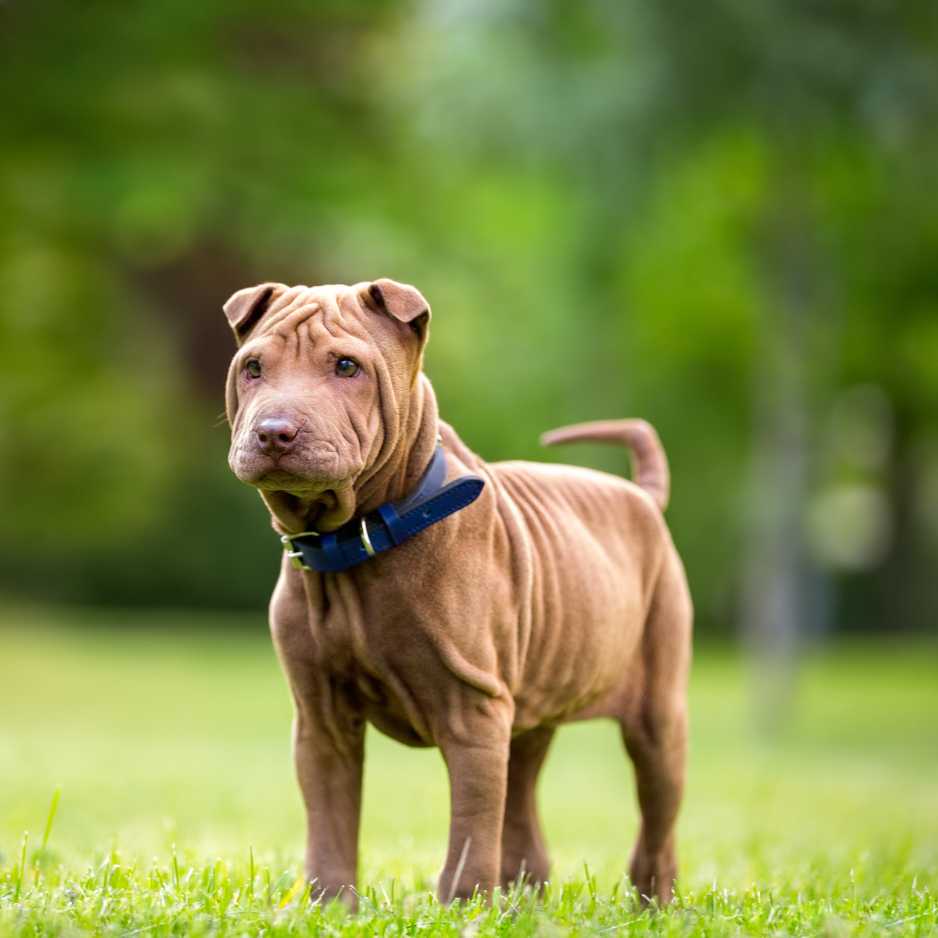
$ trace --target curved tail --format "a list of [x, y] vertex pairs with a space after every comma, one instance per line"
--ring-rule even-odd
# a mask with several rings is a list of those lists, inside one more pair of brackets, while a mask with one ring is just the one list
[[571, 425], [550, 431], [542, 435], [541, 443], [546, 446], [579, 441], [608, 442], [624, 444], [632, 450], [636, 484], [650, 494], [663, 512], [667, 508], [670, 492], [670, 473], [666, 455], [657, 432], [651, 424], [641, 419], [597, 421]]

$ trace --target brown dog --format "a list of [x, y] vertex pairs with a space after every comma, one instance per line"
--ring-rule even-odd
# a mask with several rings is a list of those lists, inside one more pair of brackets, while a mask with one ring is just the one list
[[[636, 772], [642, 826], [631, 857], [631, 879], [642, 896], [669, 901], [676, 872], [674, 828], [683, 786], [692, 609], [684, 573], [662, 516], [670, 488], [666, 459], [653, 428], [639, 420], [589, 424], [552, 432], [543, 441], [615, 440], [633, 448], [638, 484], [584, 468], [520, 462], [486, 464], [438, 417], [435, 395], [421, 368], [431, 311], [422, 295], [413, 287], [385, 279], [351, 286], [292, 287], [271, 283], [240, 290], [224, 307], [240, 347], [230, 366], [226, 397], [233, 438], [229, 462], [238, 478], [259, 490], [288, 549], [270, 607], [272, 636], [295, 699], [294, 757], [307, 813], [306, 872], [322, 896], [334, 896], [356, 882], [364, 729], [367, 721], [407, 745], [440, 747], [452, 787], [448, 855], [438, 884], [441, 900], [463, 897], [526, 877], [536, 883], [547, 878], [549, 863], [536, 809], [535, 784], [557, 725], [573, 720], [604, 716], [618, 721]], [[297, 569], [323, 544], [327, 568], [340, 534], [355, 564], [337, 572]], [[401, 501], [416, 490], [441, 489], [443, 472], [454, 488], [407, 515]]]

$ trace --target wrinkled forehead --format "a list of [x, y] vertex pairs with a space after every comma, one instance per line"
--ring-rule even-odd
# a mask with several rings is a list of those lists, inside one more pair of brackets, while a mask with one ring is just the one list
[[285, 291], [273, 301], [259, 323], [252, 337], [269, 337], [274, 336], [287, 340], [305, 336], [311, 339], [324, 335], [337, 336], [341, 334], [349, 334], [364, 338], [367, 334], [361, 322], [361, 308], [354, 290], [346, 285], [323, 285], [312, 287], [297, 285]]

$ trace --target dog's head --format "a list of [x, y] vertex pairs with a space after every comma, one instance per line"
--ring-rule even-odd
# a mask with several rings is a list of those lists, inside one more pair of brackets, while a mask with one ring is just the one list
[[290, 287], [270, 282], [236, 292], [223, 307], [239, 346], [228, 371], [225, 409], [233, 432], [228, 464], [240, 480], [259, 489], [278, 522], [289, 530], [312, 526], [324, 532], [338, 527], [356, 512], [356, 491], [386, 463], [408, 429], [430, 318], [430, 308], [418, 289], [386, 279], [349, 286]]

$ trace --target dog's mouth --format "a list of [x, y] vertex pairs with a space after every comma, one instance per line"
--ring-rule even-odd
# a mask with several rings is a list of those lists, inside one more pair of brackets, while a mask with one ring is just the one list
[[329, 489], [340, 487], [345, 483], [342, 462], [333, 454], [286, 453], [278, 456], [251, 451], [236, 450], [231, 461], [232, 469], [241, 481], [264, 492], [282, 491], [299, 497], [312, 498]]
[[273, 492], [280, 491], [299, 498], [313, 498], [326, 491], [328, 487], [337, 484], [335, 480], [310, 475], [304, 472], [295, 471], [278, 463], [273, 468], [260, 473], [248, 483], [264, 492]]
[[251, 448], [235, 447], [230, 458], [231, 467], [240, 480], [258, 490], [283, 532], [293, 534], [305, 531], [330, 532], [351, 518], [355, 510], [354, 484], [355, 468], [345, 465], [333, 447], [322, 446], [312, 451], [307, 447], [301, 452], [276, 455], [261, 453]]

